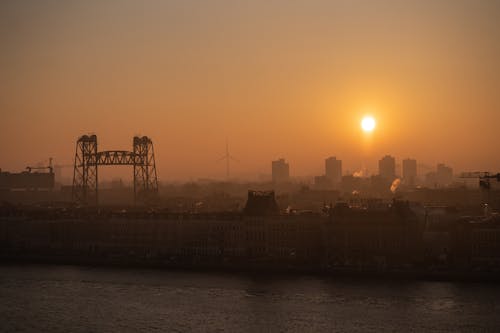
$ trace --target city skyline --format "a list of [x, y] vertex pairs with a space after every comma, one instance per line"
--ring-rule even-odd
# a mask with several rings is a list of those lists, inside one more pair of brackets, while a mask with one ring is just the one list
[[[205, 174], [195, 175], [182, 179], [164, 179], [163, 182], [191, 181], [207, 179], [219, 180], [262, 181], [285, 182], [292, 179], [313, 178], [319, 175], [326, 176], [335, 182], [339, 182], [338, 176], [328, 176], [328, 173], [336, 172], [341, 176], [369, 177], [375, 175], [382, 175], [386, 178], [394, 179], [398, 178], [403, 179], [405, 172], [405, 162], [413, 162], [412, 170], [417, 178], [412, 180], [412, 182], [418, 179], [423, 180], [425, 176], [435, 177], [440, 168], [449, 168], [449, 164], [440, 161], [433, 165], [425, 163], [408, 156], [404, 158], [387, 154], [377, 159], [377, 163], [373, 163], [373, 169], [367, 168], [365, 163], [357, 168], [350, 169], [341, 167], [346, 161], [335, 156], [324, 157], [322, 166], [318, 170], [317, 174], [311, 173], [301, 174], [289, 171], [291, 163], [293, 171], [294, 165], [287, 158], [281, 157], [271, 161], [272, 167], [252, 173], [240, 173], [236, 172], [228, 178], [227, 169], [225, 169], [225, 175], [219, 174], [208, 176]], [[51, 166], [55, 171], [59, 181], [64, 180], [63, 184], [72, 181], [69, 176], [73, 175], [74, 164], [72, 162], [64, 164], [56, 161], [52, 157], [33, 163], [20, 170], [10, 170], [0, 169], [5, 172], [15, 173], [28, 169], [46, 167]], [[118, 167], [118, 170], [101, 167], [99, 179], [104, 181], [123, 180], [131, 180], [130, 172], [126, 168]], [[286, 176], [278, 176], [280, 180], [274, 180], [273, 171], [276, 164], [284, 164], [286, 168]], [[496, 172], [489, 170], [458, 170], [451, 167], [449, 172], [451, 177], [458, 176], [464, 172]], [[380, 163], [387, 159], [391, 159], [391, 176], [381, 171], [381, 167]], [[339, 166], [328, 165], [332, 163]], [[330, 170], [332, 167], [337, 171]], [[108, 170], [112, 172], [105, 172]]]
[[[436, 3], [432, 1], [330, 2], [254, 2], [245, 4], [222, 1], [203, 3], [184, 1], [138, 3], [131, 1], [53, 3], [49, 1], [1, 2], [0, 7], [2, 53], [0, 57], [0, 109], [2, 113], [0, 128], [0, 169], [17, 173], [29, 166], [52, 157], [57, 164], [71, 164], [74, 158], [76, 138], [87, 133], [96, 133], [102, 141], [101, 149], [127, 149], [133, 136], [146, 135], [154, 140], [159, 180], [170, 181], [203, 178], [225, 178], [226, 167], [215, 160], [224, 153], [226, 137], [231, 142], [231, 151], [241, 161], [232, 165], [231, 176], [249, 178], [269, 173], [269, 162], [284, 156], [291, 165], [291, 175], [322, 175], [324, 157], [335, 155], [343, 160], [343, 171], [376, 170], [378, 159], [387, 154], [403, 158], [410, 157], [433, 168], [439, 163], [451, 165], [455, 171], [499, 171], [500, 157], [491, 147], [498, 139], [496, 127], [500, 120], [500, 47], [500, 4], [495, 2], [446, 1]], [[374, 117], [377, 127], [370, 133], [364, 132], [359, 125], [365, 115]], [[128, 170], [102, 168], [102, 178], [127, 177]]]
[[[328, 188], [337, 188], [344, 176], [353, 176], [357, 178], [368, 178], [374, 176], [381, 176], [388, 180], [400, 179], [406, 185], [411, 187], [417, 185], [438, 183], [442, 185], [450, 185], [468, 171], [463, 170], [457, 170], [445, 163], [438, 163], [433, 166], [424, 164], [410, 157], [400, 158], [390, 155], [383, 155], [378, 162], [378, 169], [371, 170], [366, 168], [355, 170], [342, 170], [343, 160], [335, 156], [326, 157], [323, 161], [323, 170], [317, 174], [297, 174], [290, 171], [290, 162], [284, 157], [271, 161], [271, 167], [255, 175], [237, 175], [229, 177], [216, 177], [212, 178], [201, 176], [188, 179], [165, 179], [160, 182], [164, 184], [180, 182], [207, 181], [248, 181], [271, 182], [277, 185], [289, 182], [303, 181], [308, 179], [311, 183], [328, 181]], [[51, 165], [56, 174], [56, 181], [67, 184], [73, 181], [68, 176], [73, 174], [73, 165], [44, 164], [40, 162], [38, 166]], [[100, 175], [99, 180], [107, 183], [114, 182], [133, 181], [129, 171], [122, 173], [114, 173], [112, 177]], [[380, 162], [389, 160], [389, 174], [384, 169], [388, 166], [383, 166]], [[106, 170], [106, 167], [101, 167], [100, 170]], [[64, 172], [65, 167], [70, 172]], [[483, 172], [476, 170], [472, 172]], [[466, 182], [462, 179], [460, 183]]]

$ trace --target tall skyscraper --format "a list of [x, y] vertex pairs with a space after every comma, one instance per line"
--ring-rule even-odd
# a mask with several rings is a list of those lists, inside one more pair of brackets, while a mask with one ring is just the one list
[[395, 158], [389, 155], [385, 155], [380, 161], [379, 159], [379, 175], [387, 179], [392, 181], [396, 178], [396, 174], [395, 169], [396, 169], [395, 162]]
[[415, 185], [417, 176], [417, 160], [408, 158], [403, 160], [402, 165], [402, 173], [403, 181], [406, 185], [410, 185], [411, 186]]
[[340, 183], [342, 176], [342, 161], [337, 159], [335, 158], [337, 157], [330, 157], [325, 160], [325, 175], [331, 182], [333, 185]]
[[289, 180], [289, 164], [285, 162], [285, 159], [281, 158], [281, 159], [274, 161], [272, 161], [272, 181], [276, 183], [288, 182]]

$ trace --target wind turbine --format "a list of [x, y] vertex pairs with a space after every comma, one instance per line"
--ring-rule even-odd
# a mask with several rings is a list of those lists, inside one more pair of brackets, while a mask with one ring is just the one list
[[238, 160], [229, 153], [228, 142], [226, 138], [226, 150], [225, 155], [221, 157], [218, 161], [226, 160], [226, 175], [227, 179], [229, 179], [230, 173], [230, 160], [237, 161], [238, 163]]

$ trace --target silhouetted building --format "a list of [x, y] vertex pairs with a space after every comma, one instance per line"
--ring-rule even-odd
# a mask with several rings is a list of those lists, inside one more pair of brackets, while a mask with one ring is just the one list
[[274, 191], [258, 191], [248, 190], [248, 197], [246, 205], [243, 212], [247, 215], [257, 215], [261, 216], [266, 215], [271, 215], [279, 213], [278, 205], [276, 203]]
[[437, 165], [436, 176], [437, 185], [446, 186], [451, 184], [453, 180], [453, 172], [452, 168], [447, 166], [443, 164], [439, 164]]
[[412, 211], [407, 202], [394, 201], [392, 205], [377, 209], [355, 208], [350, 207], [345, 203], [338, 203], [330, 212], [329, 222], [325, 226], [324, 232], [328, 243], [324, 243], [325, 259], [329, 265], [343, 267], [368, 267], [384, 269], [388, 267], [397, 267], [404, 264], [417, 262], [420, 258], [421, 248], [421, 236], [418, 218]]
[[0, 189], [5, 190], [35, 190], [44, 189], [53, 190], [55, 182], [55, 177], [52, 169], [48, 172], [31, 172], [31, 168], [29, 171], [24, 171], [19, 173], [15, 173], [5, 172], [0, 171]]
[[289, 164], [285, 162], [285, 159], [281, 159], [274, 161], [272, 161], [272, 181], [276, 183], [288, 182], [289, 180]]
[[385, 155], [379, 162], [379, 175], [385, 178], [390, 180], [394, 180], [395, 177], [396, 179], [396, 173], [395, 158], [389, 155]]
[[336, 157], [330, 157], [325, 160], [325, 176], [330, 180], [332, 184], [336, 185], [340, 183], [342, 176], [342, 161], [337, 159]]
[[471, 267], [477, 270], [494, 271], [499, 272], [500, 256], [500, 216], [496, 215], [487, 217], [464, 217], [459, 220], [455, 227], [451, 230], [453, 235], [452, 239], [453, 245], [452, 252], [455, 257], [456, 263], [463, 267]]
[[417, 160], [408, 158], [403, 160], [402, 165], [402, 172], [403, 182], [407, 185], [413, 186], [416, 182], [417, 172]]

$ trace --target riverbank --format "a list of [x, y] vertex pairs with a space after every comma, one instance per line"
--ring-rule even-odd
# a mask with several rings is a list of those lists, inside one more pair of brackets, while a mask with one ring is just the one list
[[392, 279], [405, 280], [440, 281], [482, 283], [500, 283], [500, 271], [478, 271], [451, 269], [399, 268], [374, 269], [370, 267], [325, 267], [318, 265], [304, 265], [282, 264], [263, 262], [228, 263], [214, 261], [186, 260], [163, 260], [148, 258], [100, 257], [95, 257], [60, 255], [55, 256], [37, 255], [0, 255], [0, 265], [24, 264], [94, 266], [99, 267], [136, 268], [146, 268], [164, 270], [204, 272], [225, 272], [247, 274], [271, 275], [292, 274], [308, 274], [322, 276], [363, 279], [392, 280]]

